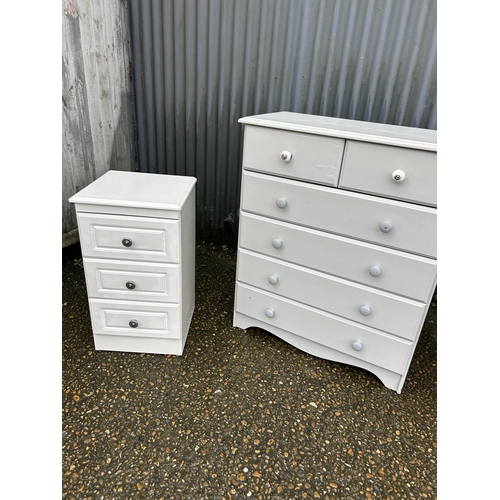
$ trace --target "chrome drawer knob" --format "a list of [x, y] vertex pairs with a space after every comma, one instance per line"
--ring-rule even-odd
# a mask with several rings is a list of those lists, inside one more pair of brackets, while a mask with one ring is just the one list
[[374, 277], [379, 277], [382, 272], [381, 268], [378, 266], [374, 265], [369, 268], [369, 274]]
[[129, 322], [129, 326], [132, 328], [137, 328], [138, 326], [138, 321], [134, 319]]
[[283, 161], [288, 162], [292, 159], [293, 156], [291, 152], [286, 150], [285, 150], [281, 152], [280, 157]]
[[272, 285], [276, 285], [278, 282], [278, 278], [274, 275], [270, 275], [268, 278], [268, 282]]
[[367, 316], [371, 314], [371, 309], [368, 305], [364, 305], [360, 307], [360, 313], [365, 316]]
[[122, 242], [123, 246], [127, 247], [131, 247], [132, 245], [132, 240], [129, 238], [125, 238], [121, 240], [123, 241]]
[[405, 172], [401, 170], [396, 170], [392, 173], [392, 177], [394, 181], [399, 182], [403, 182], [405, 179]]
[[126, 283], [126, 287], [130, 290], [131, 290], [135, 289], [136, 286], [134, 281], [129, 281]]
[[353, 349], [353, 350], [357, 351], [361, 351], [363, 347], [361, 341], [353, 341], [351, 345]]
[[276, 200], [276, 204], [278, 208], [285, 208], [287, 205], [287, 200], [284, 198], [279, 198]]
[[281, 248], [283, 243], [282, 242], [281, 240], [276, 238], [272, 240], [272, 246], [277, 249]]
[[266, 309], [265, 313], [266, 317], [271, 318], [272, 318], [276, 315], [275, 314], [274, 310], [269, 308], [270, 309]]
[[393, 227], [391, 222], [389, 221], [384, 221], [380, 223], [379, 227], [382, 232], [387, 233], [391, 231]]

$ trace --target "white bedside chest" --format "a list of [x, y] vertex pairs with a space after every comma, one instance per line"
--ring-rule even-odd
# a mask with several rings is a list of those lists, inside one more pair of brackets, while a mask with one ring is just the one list
[[95, 346], [96, 350], [104, 350], [182, 355], [194, 309], [195, 249], [195, 178], [191, 177], [117, 171], [109, 171], [68, 200], [75, 203]]
[[390, 389], [401, 392], [436, 284], [437, 266], [436, 131], [284, 112], [240, 118], [245, 125], [234, 323], [239, 328], [259, 327], [276, 335], [298, 348], [316, 356], [361, 367], [373, 373]]

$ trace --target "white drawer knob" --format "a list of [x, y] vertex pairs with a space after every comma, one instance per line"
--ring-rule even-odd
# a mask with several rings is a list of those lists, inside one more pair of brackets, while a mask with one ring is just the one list
[[379, 227], [382, 232], [387, 233], [391, 231], [393, 227], [391, 222], [389, 221], [384, 221], [380, 223]]
[[360, 311], [362, 315], [367, 316], [371, 314], [371, 309], [368, 305], [364, 305], [360, 307]]
[[380, 267], [375, 265], [369, 268], [369, 274], [374, 277], [378, 277], [381, 273], [382, 271]]
[[405, 179], [405, 172], [401, 170], [396, 170], [392, 173], [392, 177], [394, 181], [399, 182], [403, 182]]
[[362, 341], [353, 341], [351, 345], [353, 349], [353, 350], [358, 351], [362, 350], [363, 346], [361, 342]]
[[277, 207], [281, 208], [285, 208], [287, 205], [287, 200], [284, 198], [278, 198], [276, 201], [276, 203]]
[[292, 154], [290, 151], [285, 150], [281, 152], [280, 156], [283, 161], [288, 162], [291, 160], [293, 155]]
[[282, 241], [279, 239], [276, 238], [272, 240], [272, 246], [277, 249], [281, 248], [282, 244]]
[[272, 318], [276, 315], [275, 314], [274, 310], [269, 308], [270, 309], [266, 309], [265, 313], [266, 317], [271, 318]]
[[274, 275], [270, 275], [268, 278], [268, 282], [272, 285], [276, 285], [278, 282], [278, 278]]

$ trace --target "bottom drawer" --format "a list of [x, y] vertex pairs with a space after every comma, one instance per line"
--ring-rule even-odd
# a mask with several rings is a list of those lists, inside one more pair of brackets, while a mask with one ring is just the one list
[[405, 372], [409, 360], [412, 354], [413, 343], [405, 340], [393, 337], [372, 329], [281, 297], [254, 288], [237, 282], [235, 308], [237, 312], [274, 326], [367, 362], [401, 374]]
[[180, 304], [147, 304], [139, 302], [125, 301], [109, 301], [89, 299], [90, 312], [94, 335], [114, 335], [138, 337], [164, 338], [179, 339], [181, 334], [180, 321]]

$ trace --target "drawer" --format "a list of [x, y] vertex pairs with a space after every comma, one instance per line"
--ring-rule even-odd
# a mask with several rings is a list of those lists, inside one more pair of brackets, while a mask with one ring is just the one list
[[437, 154], [432, 152], [347, 140], [339, 187], [347, 189], [432, 206], [437, 206]]
[[241, 249], [238, 254], [238, 265], [237, 280], [247, 284], [304, 304], [312, 306], [341, 317], [411, 340], [415, 339], [426, 312], [426, 304], [396, 296], [291, 264], [245, 251]]
[[[297, 179], [302, 179], [317, 183], [337, 186], [344, 146], [344, 139], [301, 133], [247, 125], [245, 129], [243, 163], [244, 168]], [[288, 161], [281, 159], [284, 151], [291, 153], [291, 157]]]
[[251, 172], [244, 172], [241, 206], [242, 210], [338, 234], [430, 257], [437, 257], [437, 209], [350, 192], [328, 187], [314, 185], [292, 180], [273, 177]]
[[411, 355], [413, 343], [402, 339], [397, 338], [296, 302], [241, 284], [237, 284], [235, 306], [237, 312], [251, 317], [333, 349], [397, 373], [403, 373], [407, 361]]
[[173, 303], [180, 302], [179, 284], [180, 280], [180, 266], [176, 264], [164, 265], [149, 263], [138, 264], [134, 262], [105, 260], [84, 259], [84, 265], [88, 294], [90, 298], [119, 299], [152, 302], [168, 302]]
[[89, 299], [90, 311], [94, 335], [113, 335], [158, 338], [180, 338], [180, 305], [145, 304], [140, 302], [103, 300]]
[[124, 259], [125, 260], [179, 263], [179, 221], [175, 220], [128, 216], [120, 216], [85, 213], [78, 213], [78, 224], [83, 257]]
[[[427, 302], [435, 287], [437, 268], [435, 260], [410, 254], [331, 234], [242, 212], [240, 216], [239, 246], [252, 251], [352, 281], [421, 301]], [[275, 249], [272, 240], [276, 240], [282, 245]]]

